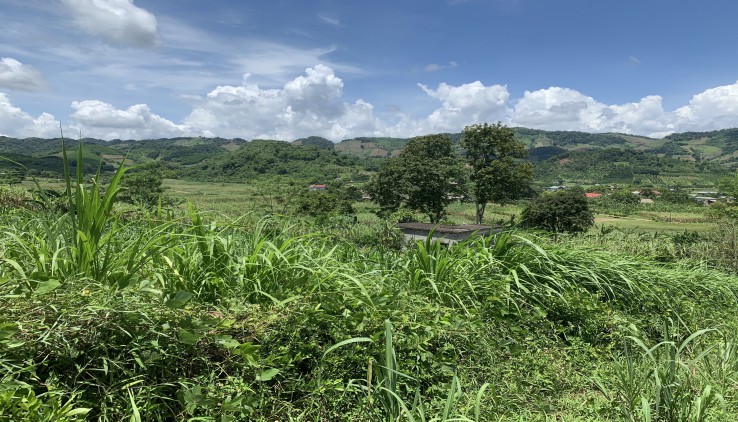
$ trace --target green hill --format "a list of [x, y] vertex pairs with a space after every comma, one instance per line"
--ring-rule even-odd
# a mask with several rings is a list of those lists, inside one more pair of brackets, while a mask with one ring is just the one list
[[[347, 139], [335, 144], [322, 137], [313, 136], [296, 140], [291, 143], [278, 141], [188, 137], [162, 139], [101, 141], [97, 139], [65, 140], [68, 150], [75, 150], [81, 141], [87, 167], [94, 169], [102, 161], [104, 170], [112, 169], [125, 159], [132, 165], [144, 164], [165, 169], [169, 176], [202, 180], [240, 181], [263, 176], [291, 177], [300, 180], [325, 180], [341, 176], [359, 181], [377, 169], [383, 160], [401, 153], [408, 139], [384, 137], [362, 137]], [[635, 183], [659, 185], [665, 184], [682, 185], [710, 184], [719, 177], [738, 168], [738, 129], [674, 134], [662, 139], [615, 133], [596, 134], [572, 131], [549, 131], [514, 127], [515, 137], [529, 146], [529, 158], [535, 164], [537, 180], [542, 183], [553, 183], [564, 180], [574, 183]], [[61, 173], [61, 139], [16, 138], [0, 137], [0, 155], [22, 163], [32, 172]], [[449, 134], [457, 149], [461, 133]], [[3, 168], [13, 167], [5, 161]]]
[[714, 185], [718, 179], [728, 173], [728, 169], [716, 163], [687, 161], [674, 158], [663, 157], [652, 153], [627, 149], [592, 149], [566, 152], [534, 165], [535, 179], [545, 184], [557, 184], [562, 181], [571, 184], [594, 184], [598, 183], [631, 184], [646, 186], [672, 186], [685, 187]]
[[261, 176], [275, 176], [288, 177], [310, 183], [323, 182], [341, 177], [349, 177], [353, 174], [358, 175], [364, 168], [359, 158], [336, 151], [314, 146], [304, 146], [291, 144], [287, 142], [271, 140], [254, 140], [245, 144], [238, 149], [225, 155], [212, 157], [196, 165], [184, 170], [184, 176], [201, 180], [234, 181], [244, 181]]

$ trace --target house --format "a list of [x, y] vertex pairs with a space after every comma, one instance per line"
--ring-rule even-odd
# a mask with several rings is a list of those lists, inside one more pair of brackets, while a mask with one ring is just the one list
[[325, 184], [311, 184], [313, 185], [309, 185], [308, 189], [312, 191], [313, 190], [326, 190], [326, 188], [327, 188]]
[[404, 235], [405, 239], [409, 241], [416, 240], [425, 240], [432, 232], [432, 239], [436, 240], [443, 244], [450, 245], [467, 239], [472, 236], [476, 235], [485, 237], [501, 231], [501, 227], [494, 227], [487, 225], [474, 225], [470, 224], [462, 225], [447, 225], [424, 223], [399, 223], [395, 225]]
[[653, 204], [654, 202], [654, 200], [649, 198], [643, 198], [641, 199], [640, 200], [640, 204]]
[[591, 199], [598, 198], [602, 196], [602, 194], [594, 192], [588, 192], [584, 194], [586, 198]]
[[714, 203], [718, 200], [716, 197], [706, 196], [693, 196], [692, 199], [699, 203], [701, 203], [705, 205], [710, 205]]
[[563, 185], [553, 185], [555, 186], [551, 186], [544, 189], [549, 192], [553, 192], [566, 189], [567, 187]]

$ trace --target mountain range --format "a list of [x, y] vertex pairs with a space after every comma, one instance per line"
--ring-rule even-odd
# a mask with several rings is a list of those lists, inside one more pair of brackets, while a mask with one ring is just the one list
[[[262, 175], [285, 176], [318, 182], [337, 178], [364, 179], [382, 163], [382, 159], [400, 154], [407, 138], [363, 137], [348, 139], [335, 143], [320, 137], [307, 137], [288, 142], [279, 141], [212, 138], [177, 138], [142, 140], [117, 140], [109, 141], [87, 138], [76, 140], [64, 139], [65, 145], [70, 152], [82, 144], [86, 170], [93, 171], [101, 162], [103, 171], [110, 170], [125, 159], [127, 164], [158, 168], [165, 171], [168, 176], [206, 180], [241, 181]], [[514, 127], [515, 136], [529, 148], [529, 156], [535, 167], [536, 179], [542, 183], [565, 181], [576, 183], [615, 183], [697, 185], [708, 184], [738, 168], [738, 128], [707, 132], [690, 132], [673, 134], [661, 139], [617, 133], [592, 133], [569, 131], [549, 131]], [[7, 159], [0, 161], [0, 168], [18, 168], [18, 164], [25, 166], [27, 172], [51, 176], [62, 172], [62, 139], [18, 138], [0, 137], [0, 156]], [[457, 144], [462, 134], [447, 134]]]

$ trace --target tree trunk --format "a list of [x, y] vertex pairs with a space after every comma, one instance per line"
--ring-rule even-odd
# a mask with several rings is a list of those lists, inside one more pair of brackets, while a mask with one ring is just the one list
[[476, 203], [476, 224], [482, 224], [483, 219], [487, 203]]

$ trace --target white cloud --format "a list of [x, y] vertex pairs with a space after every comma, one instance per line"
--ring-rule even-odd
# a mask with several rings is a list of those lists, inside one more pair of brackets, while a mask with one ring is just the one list
[[318, 14], [319, 19], [333, 26], [339, 27], [343, 26], [340, 20], [340, 19], [334, 17], [324, 13], [320, 13], [322, 14]]
[[316, 63], [320, 63], [336, 71], [355, 74], [362, 73], [361, 69], [348, 65], [331, 62], [327, 56], [336, 51], [336, 46], [332, 46], [317, 48], [301, 48], [265, 41], [251, 40], [238, 47], [240, 48], [234, 58], [230, 59], [242, 72], [252, 74], [254, 78], [273, 83], [279, 81], [281, 83], [299, 71], [312, 66]]
[[575, 90], [558, 87], [551, 87], [533, 92], [526, 91], [523, 97], [516, 102], [511, 117], [512, 125], [551, 130], [572, 130], [590, 132], [616, 132], [636, 134], [658, 137], [663, 136], [674, 131], [676, 127], [675, 116], [663, 109], [661, 96], [649, 96], [642, 98], [639, 102], [620, 105], [606, 105]]
[[458, 86], [452, 86], [442, 82], [435, 91], [424, 85], [418, 84], [426, 94], [442, 102], [442, 107], [434, 111], [426, 120], [427, 127], [434, 132], [460, 131], [465, 125], [483, 122], [495, 122], [506, 118], [509, 93], [506, 86], [500, 85], [485, 86], [479, 81]]
[[630, 103], [622, 105], [614, 105], [609, 107], [609, 111], [604, 114], [610, 117], [610, 121], [604, 131], [609, 131], [645, 135], [656, 138], [660, 138], [674, 132], [677, 124], [676, 117], [673, 113], [666, 112], [663, 108], [662, 101], [662, 97], [654, 95], [642, 98], [638, 103]]
[[339, 140], [344, 137], [362, 134], [369, 136], [380, 134], [379, 121], [373, 116], [373, 106], [361, 100], [349, 104], [343, 100], [343, 81], [335, 75], [330, 67], [322, 65], [306, 69], [306, 74], [288, 82], [281, 89], [263, 89], [251, 81], [248, 73], [240, 86], [219, 86], [195, 103], [194, 111], [184, 120], [187, 125], [225, 137], [293, 139], [313, 135]]
[[38, 91], [46, 88], [48, 84], [41, 73], [30, 65], [24, 64], [12, 58], [5, 57], [0, 60], [0, 87], [8, 88], [23, 91]]
[[159, 36], [156, 17], [146, 10], [136, 6], [132, 0], [62, 0], [62, 3], [66, 6], [76, 25], [88, 32], [101, 38], [112, 45], [121, 46], [149, 47], [156, 45], [159, 41]]
[[695, 131], [710, 130], [718, 128], [738, 127], [738, 82], [731, 85], [721, 86], [705, 90], [703, 92], [693, 96], [689, 104], [676, 110], [675, 113], [679, 121], [680, 130], [691, 130]]
[[440, 65], [436, 63], [429, 64], [424, 67], [424, 71], [429, 73], [431, 72], [435, 72], [451, 68], [455, 68], [459, 66], [458, 62], [454, 61], [451, 61], [447, 63], [449, 64], [444, 65]]
[[147, 105], [143, 104], [134, 105], [124, 110], [117, 109], [111, 104], [96, 100], [74, 101], [71, 106], [75, 110], [71, 117], [77, 126], [81, 128], [84, 136], [106, 139], [135, 139], [173, 137], [197, 134], [191, 128], [185, 125], [178, 125], [160, 116], [153, 113]]
[[[344, 97], [344, 81], [327, 65], [317, 65], [276, 88], [261, 88], [247, 73], [239, 85], [221, 85], [204, 95], [180, 95], [180, 99], [191, 106], [191, 111], [183, 121], [175, 122], [156, 114], [147, 104], [137, 104], [121, 110], [106, 102], [92, 99], [72, 102], [71, 129], [81, 129], [83, 135], [105, 139], [124, 138], [138, 139], [183, 136], [211, 136], [291, 140], [310, 135], [322, 136], [335, 141], [356, 136], [384, 136], [407, 137], [440, 132], [459, 132], [468, 124], [501, 121], [509, 125], [552, 130], [575, 130], [589, 132], [617, 132], [662, 137], [670, 133], [692, 130], [713, 130], [738, 126], [738, 83], [709, 89], [693, 96], [689, 104], [672, 111], [664, 110], [662, 98], [652, 94], [632, 103], [608, 105], [573, 89], [556, 87], [525, 92], [521, 98], [513, 100], [505, 85], [485, 85], [479, 81], [456, 86], [441, 82], [436, 88], [418, 85], [428, 98], [439, 103], [436, 109], [424, 115], [409, 115], [396, 110], [379, 118], [373, 105], [361, 99], [349, 100]], [[58, 136], [59, 121], [46, 112], [35, 117], [13, 105], [7, 95], [0, 93], [0, 133], [17, 137], [39, 136], [49, 137]], [[128, 89], [138, 89], [138, 85], [130, 85]]]
[[0, 135], [18, 137], [22, 138], [29, 137], [51, 138], [59, 136], [59, 121], [55, 119], [51, 114], [43, 113], [35, 118], [12, 104], [8, 95], [0, 92]]
[[557, 87], [530, 92], [525, 90], [524, 96], [515, 103], [512, 118], [513, 124], [533, 128], [544, 128], [556, 130], [570, 130], [593, 131], [602, 125], [600, 121], [606, 106], [575, 90]]

